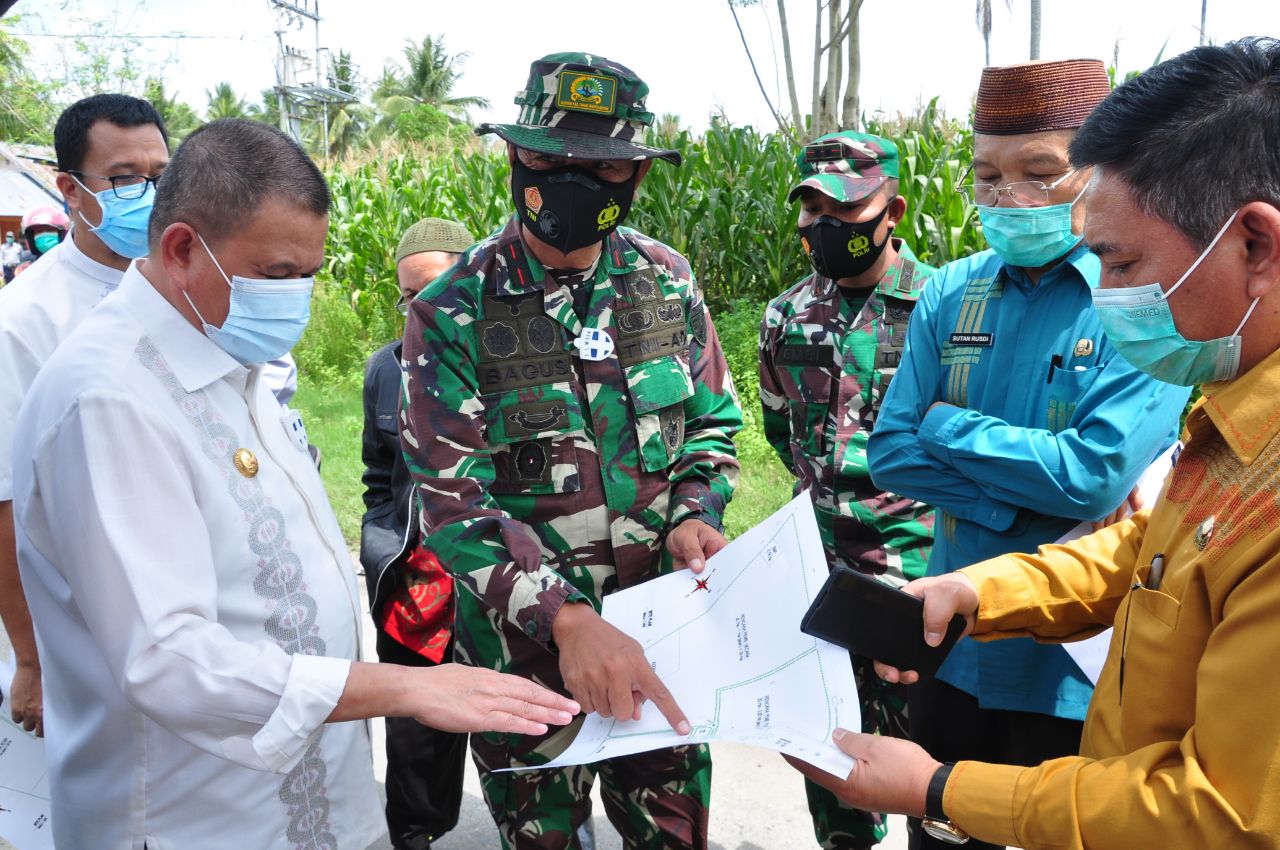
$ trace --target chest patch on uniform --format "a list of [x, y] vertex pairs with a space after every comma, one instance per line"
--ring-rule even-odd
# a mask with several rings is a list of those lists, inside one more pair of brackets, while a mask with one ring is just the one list
[[785, 344], [779, 347], [777, 358], [778, 365], [793, 365], [816, 366], [831, 368], [835, 366], [834, 346], [827, 344]]
[[[683, 300], [666, 300], [654, 302], [646, 302], [634, 307], [620, 309], [615, 315], [614, 321], [618, 331], [617, 356], [623, 367], [670, 355], [688, 349], [688, 331]], [[632, 281], [632, 291], [636, 282]]]
[[638, 269], [627, 276], [627, 287], [632, 300], [637, 302], [658, 300], [658, 283], [651, 268]]
[[549, 479], [550, 467], [549, 446], [543, 441], [530, 441], [519, 446], [515, 454], [516, 473], [519, 480], [525, 483], [546, 483]]
[[993, 334], [989, 333], [951, 333], [948, 340], [951, 345], [970, 346], [991, 347], [993, 343]]
[[514, 390], [572, 379], [572, 369], [570, 357], [563, 349], [564, 342], [561, 327], [545, 314], [542, 292], [515, 296], [484, 296], [484, 318], [477, 323], [479, 355], [477, 369], [481, 393]]
[[660, 419], [662, 438], [669, 452], [674, 453], [684, 442], [684, 419], [683, 408], [678, 405], [673, 405], [663, 409], [660, 413]]
[[619, 330], [626, 334], [638, 334], [651, 328], [656, 323], [656, 318], [652, 310], [648, 308], [636, 308], [619, 312], [616, 319]]
[[532, 403], [524, 404], [505, 414], [508, 422], [507, 433], [513, 437], [527, 437], [537, 433], [552, 430], [561, 430], [568, 423], [568, 413], [565, 406], [555, 401], [550, 402]]
[[527, 337], [530, 347], [535, 351], [541, 354], [550, 353], [555, 346], [558, 336], [556, 323], [551, 319], [545, 316], [535, 316], [529, 320], [527, 327]]
[[491, 357], [502, 359], [508, 358], [515, 354], [518, 348], [519, 339], [514, 328], [509, 324], [499, 321], [488, 325], [483, 331], [481, 337], [481, 343], [485, 353]]
[[570, 380], [572, 375], [572, 369], [568, 355], [506, 363], [481, 363], [477, 370], [482, 394], [517, 389]]
[[707, 339], [707, 327], [706, 310], [700, 295], [696, 295], [690, 306], [690, 324], [693, 335], [699, 345], [705, 346]]

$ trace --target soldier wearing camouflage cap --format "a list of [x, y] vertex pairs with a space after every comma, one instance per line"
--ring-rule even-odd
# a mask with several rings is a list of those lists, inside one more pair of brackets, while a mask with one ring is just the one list
[[[932, 540], [933, 514], [929, 505], [882, 491], [870, 480], [865, 449], [885, 392], [901, 358], [910, 314], [933, 268], [918, 261], [907, 245], [891, 234], [907, 209], [898, 191], [898, 151], [892, 140], [844, 130], [822, 137], [803, 148], [797, 157], [800, 179], [788, 198], [801, 200], [797, 231], [814, 271], [768, 304], [760, 334], [760, 383], [765, 435], [787, 468], [796, 476], [796, 492], [807, 490], [812, 496], [830, 566], [844, 565], [898, 584], [923, 575]], [[867, 848], [877, 843], [886, 832], [882, 816], [849, 808], [814, 783], [805, 782], [817, 837], [823, 848]], [[868, 660], [854, 657], [865, 731], [906, 736], [904, 698], [877, 678]]]
[[[691, 727], [634, 642], [605, 622], [597, 614], [604, 595], [689, 565], [697, 572], [724, 543], [720, 525], [738, 473], [732, 440], [742, 418], [718, 338], [687, 261], [668, 246], [621, 225], [654, 158], [679, 163], [677, 152], [643, 145], [642, 134], [654, 118], [643, 106], [648, 87], [625, 66], [588, 54], [564, 53], [534, 61], [516, 124], [482, 125], [508, 142], [514, 215], [411, 303], [403, 352], [407, 370], [402, 443], [418, 488], [425, 548], [453, 573], [457, 589], [455, 630], [460, 661], [518, 674], [578, 695], [585, 710], [623, 718], [638, 715], [646, 699], [682, 734]], [[579, 846], [575, 833], [589, 820], [591, 787], [598, 772], [608, 815], [629, 848], [705, 848], [711, 760], [703, 745], [668, 749], [567, 769], [496, 771], [546, 764], [576, 735], [576, 725], [557, 736], [472, 736], [472, 748], [486, 798], [506, 848], [549, 850]]]

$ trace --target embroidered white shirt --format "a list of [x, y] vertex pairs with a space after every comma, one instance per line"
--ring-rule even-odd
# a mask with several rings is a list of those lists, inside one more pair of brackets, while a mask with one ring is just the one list
[[0, 388], [0, 501], [12, 501], [12, 447], [16, 417], [27, 391], [40, 368], [61, 342], [105, 296], [117, 287], [123, 272], [92, 260], [75, 245], [69, 234], [63, 241], [41, 257], [11, 283], [0, 289]]
[[325, 724], [359, 655], [360, 607], [348, 552], [305, 443], [294, 441], [258, 368], [245, 369], [195, 329], [150, 285], [135, 263], [126, 273], [118, 292], [101, 304], [51, 357], [31, 388], [17, 425], [14, 484], [20, 567], [42, 655], [54, 838], [58, 847], [166, 850], [364, 849], [385, 830], [375, 790], [367, 723]]

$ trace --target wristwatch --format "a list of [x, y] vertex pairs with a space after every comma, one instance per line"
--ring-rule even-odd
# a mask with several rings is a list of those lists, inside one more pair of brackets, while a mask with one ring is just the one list
[[950, 822], [943, 809], [943, 794], [948, 779], [954, 767], [954, 763], [946, 763], [938, 768], [931, 779], [926, 794], [925, 817], [920, 824], [923, 831], [931, 837], [946, 843], [960, 845], [968, 842], [970, 836]]

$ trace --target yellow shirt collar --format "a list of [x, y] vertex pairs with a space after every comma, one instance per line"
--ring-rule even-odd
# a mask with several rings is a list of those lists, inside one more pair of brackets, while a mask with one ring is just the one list
[[1243, 375], [1233, 380], [1207, 384], [1202, 387], [1203, 399], [1188, 418], [1188, 428], [1194, 431], [1205, 418], [1209, 419], [1240, 460], [1249, 465], [1280, 430], [1280, 350], [1278, 349]]

